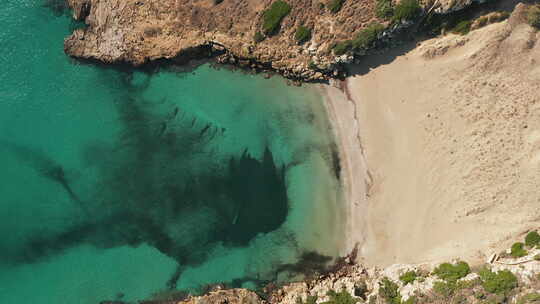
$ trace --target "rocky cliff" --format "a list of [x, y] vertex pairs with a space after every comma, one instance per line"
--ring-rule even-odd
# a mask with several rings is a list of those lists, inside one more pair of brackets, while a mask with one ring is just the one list
[[[141, 0], [134, 1], [120, 0], [67, 0], [71, 8], [75, 19], [87, 23], [85, 28], [75, 30], [65, 41], [65, 52], [74, 57], [97, 60], [106, 63], [128, 63], [136, 66], [162, 59], [170, 59], [182, 63], [194, 58], [217, 57], [219, 62], [230, 63], [248, 68], [278, 71], [286, 77], [307, 80], [320, 80], [341, 76], [342, 63], [353, 59], [350, 55], [336, 56], [331, 49], [336, 43], [351, 39], [359, 32], [373, 22], [389, 25], [390, 21], [376, 18], [376, 0], [345, 1], [333, 0], [288, 0], [291, 10], [282, 20], [277, 32], [256, 43], [255, 34], [262, 31], [264, 11], [271, 6], [273, 0]], [[430, 8], [438, 7], [437, 12], [443, 13], [462, 8], [470, 4], [472, 0], [450, 1], [446, 0], [424, 2], [423, 7]], [[300, 45], [295, 34], [301, 25], [311, 30], [311, 39]], [[340, 10], [332, 13], [331, 2], [343, 2]]]
[[414, 265], [396, 264], [383, 269], [374, 267], [368, 268], [352, 263], [345, 264], [336, 271], [305, 282], [292, 283], [276, 289], [266, 289], [258, 293], [244, 289], [219, 289], [202, 296], [192, 297], [182, 301], [148, 302], [154, 304], [318, 304], [343, 304], [362, 303], [385, 304], [431, 304], [464, 303], [480, 304], [511, 303], [538, 303], [540, 299], [540, 249], [533, 246], [520, 257], [513, 257], [514, 252], [510, 250], [491, 256], [484, 266], [472, 268], [466, 263], [458, 260], [444, 264], [427, 263]]

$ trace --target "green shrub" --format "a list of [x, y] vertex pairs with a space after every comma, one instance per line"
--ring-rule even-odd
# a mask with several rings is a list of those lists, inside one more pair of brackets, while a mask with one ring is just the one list
[[534, 260], [539, 261], [540, 261], [540, 254], [536, 254], [534, 257]]
[[313, 296], [309, 295], [306, 299], [306, 302], [303, 302], [301, 298], [302, 297], [297, 297], [296, 302], [296, 304], [316, 304], [316, 302], [318, 298], [317, 296]]
[[319, 68], [315, 62], [314, 61], [310, 61], [308, 64], [308, 68], [312, 70], [316, 70], [319, 69]]
[[471, 27], [472, 21], [468, 20], [466, 20], [459, 22], [452, 30], [452, 32], [458, 34], [465, 35], [469, 33]]
[[527, 20], [530, 25], [536, 28], [540, 28], [540, 6], [536, 5], [530, 7], [527, 14]]
[[446, 298], [448, 298], [452, 296], [457, 289], [457, 285], [455, 281], [451, 281], [447, 282], [448, 281], [435, 281], [433, 287], [433, 291], [441, 295]]
[[402, 301], [402, 304], [415, 304], [416, 302], [416, 297], [414, 296], [409, 297], [406, 301]]
[[470, 273], [470, 267], [466, 262], [460, 261], [453, 265], [449, 263], [445, 263], [441, 264], [434, 270], [434, 274], [438, 276], [439, 278], [448, 282], [455, 282], [460, 279], [466, 276]]
[[540, 293], [536, 292], [522, 296], [516, 303], [517, 304], [523, 304], [536, 303], [540, 303]]
[[529, 246], [530, 247], [534, 247], [540, 244], [540, 233], [539, 235], [537, 231], [532, 231], [528, 233], [525, 238], [525, 245]]
[[458, 290], [467, 289], [472, 289], [481, 282], [478, 280], [469, 280], [465, 281], [450, 280], [446, 281], [436, 281], [433, 286], [433, 290], [437, 293], [445, 297], [445, 298], [449, 298], [453, 296]]
[[267, 35], [271, 35], [276, 33], [279, 29], [282, 19], [290, 13], [291, 9], [290, 5], [288, 3], [281, 0], [279, 0], [271, 4], [269, 9], [266, 10], [263, 14], [263, 32]]
[[333, 48], [333, 50], [334, 54], [339, 56], [344, 54], [348, 52], [352, 47], [352, 41], [348, 40], [347, 41], [343, 41], [335, 44]]
[[526, 256], [528, 253], [524, 248], [524, 243], [518, 242], [516, 243], [514, 243], [511, 248], [511, 252], [510, 255], [515, 258]]
[[262, 42], [265, 38], [265, 37], [262, 33], [258, 31], [258, 32], [255, 33], [253, 39], [256, 43]]
[[417, 277], [417, 275], [415, 271], [409, 271], [403, 274], [399, 277], [400, 281], [402, 281], [404, 285], [406, 285], [415, 281]]
[[388, 19], [392, 17], [394, 13], [394, 9], [391, 0], [377, 0], [376, 7], [376, 16], [379, 18], [384, 19]]
[[396, 6], [394, 10], [394, 14], [393, 19], [395, 21], [407, 20], [411, 20], [417, 17], [419, 14], [421, 10], [420, 4], [419, 4], [418, 0], [401, 0]]
[[299, 44], [310, 40], [311, 38], [311, 29], [307, 27], [303, 26], [299, 26], [295, 34], [295, 39]]
[[352, 46], [354, 50], [358, 50], [367, 49], [372, 46], [377, 39], [379, 34], [384, 30], [384, 26], [378, 23], [372, 23], [364, 29], [360, 31], [352, 42]]
[[323, 304], [354, 304], [358, 302], [360, 300], [353, 297], [344, 289], [340, 292], [338, 293], [334, 292], [336, 291], [330, 290], [327, 295], [330, 297], [330, 300], [322, 303]]
[[336, 13], [340, 11], [342, 7], [345, 0], [332, 0], [328, 3], [328, 7], [329, 9], [332, 13]]
[[479, 275], [482, 281], [482, 285], [486, 291], [496, 294], [501, 294], [506, 295], [510, 291], [518, 286], [517, 277], [511, 272], [507, 270], [498, 271], [497, 273], [493, 272], [486, 268], [480, 271]]
[[366, 295], [368, 292], [368, 287], [365, 281], [360, 281], [355, 284], [354, 293], [355, 297], [359, 297], [365, 300], [366, 299]]
[[388, 304], [401, 304], [401, 296], [398, 290], [399, 286], [396, 283], [385, 277], [386, 278], [383, 278], [380, 284], [379, 292], [380, 296], [382, 296]]

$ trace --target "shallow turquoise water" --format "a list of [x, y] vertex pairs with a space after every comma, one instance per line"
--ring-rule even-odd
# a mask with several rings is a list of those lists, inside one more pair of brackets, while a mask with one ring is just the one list
[[336, 177], [336, 152], [321, 98], [310, 89], [289, 87], [279, 78], [265, 80], [259, 77], [203, 66], [189, 73], [166, 70], [151, 74], [135, 71], [120, 71], [78, 63], [64, 56], [62, 42], [72, 26], [69, 16], [55, 14], [40, 1], [8, 0], [0, 9], [0, 42], [3, 47], [0, 56], [0, 192], [0, 303], [98, 303], [104, 299], [130, 301], [149, 298], [170, 288], [195, 290], [205, 284], [219, 282], [248, 286], [270, 279], [286, 280], [296, 275], [290, 271], [276, 271], [286, 264], [296, 262], [302, 253], [312, 250], [332, 256], [338, 253], [342, 219], [340, 212], [341, 195]]

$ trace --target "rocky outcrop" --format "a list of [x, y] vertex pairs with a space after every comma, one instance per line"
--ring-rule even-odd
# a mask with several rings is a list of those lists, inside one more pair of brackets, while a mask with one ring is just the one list
[[[262, 297], [251, 291], [243, 289], [217, 290], [203, 296], [193, 297], [174, 304], [217, 304], [221, 303], [236, 304], [291, 304], [306, 303], [308, 297], [317, 298], [316, 303], [324, 303], [330, 300], [328, 293], [332, 291], [345, 291], [360, 303], [386, 303], [384, 291], [382, 291], [383, 281], [387, 279], [395, 284], [396, 290], [403, 302], [413, 297], [417, 298], [417, 302], [426, 303], [449, 303], [447, 299], [443, 298], [433, 290], [435, 283], [444, 281], [431, 272], [438, 265], [432, 262], [418, 265], [396, 264], [383, 269], [374, 267], [368, 268], [355, 264], [348, 264], [334, 272], [309, 281], [292, 283], [271, 291]], [[536, 258], [540, 253], [540, 249], [533, 249], [525, 256], [518, 259], [507, 257], [497, 257], [491, 260], [490, 268], [495, 271], [507, 270], [515, 274], [519, 281], [519, 288], [512, 293], [511, 298], [518, 299], [534, 291], [540, 286], [540, 261]], [[469, 292], [463, 292], [464, 295], [470, 294], [471, 298], [462, 303], [482, 303], [483, 299], [476, 299], [473, 295], [473, 290], [478, 293], [482, 292], [481, 281], [477, 273], [472, 272], [459, 280], [467, 288], [471, 288]], [[399, 278], [404, 274], [413, 271], [417, 277], [413, 282], [405, 283]]]
[[[139, 0], [135, 1], [117, 0], [67, 0], [73, 11], [74, 19], [85, 22], [88, 27], [77, 29], [65, 40], [65, 52], [74, 57], [97, 60], [106, 63], [127, 63], [137, 66], [160, 59], [173, 60], [183, 64], [189, 59], [217, 57], [219, 63], [229, 63], [251, 69], [277, 71], [286, 77], [307, 80], [323, 80], [342, 76], [342, 65], [353, 60], [351, 56], [335, 56], [331, 49], [335, 43], [348, 40], [372, 22], [390, 23], [375, 17], [376, 0], [358, 1], [345, 0], [340, 12], [332, 13], [327, 7], [327, 1], [300, 0], [287, 0], [292, 8], [291, 13], [283, 19], [279, 32], [258, 43], [254, 41], [255, 33], [261, 31], [263, 13], [274, 0], [251, 1], [239, 0]], [[461, 0], [455, 1], [440, 0], [424, 2], [426, 9], [436, 7], [436, 12], [443, 13], [454, 11], [471, 4], [474, 0]], [[312, 29], [312, 39], [299, 45], [294, 37], [297, 29], [301, 24]]]
[[[282, 21], [280, 32], [259, 43], [255, 43], [253, 37], [261, 28], [262, 12], [273, 2], [269, 0], [259, 1], [227, 0], [215, 5], [213, 0], [141, 0], [137, 1], [115, 0], [68, 0], [76, 20], [84, 20], [88, 26], [83, 29], [77, 29], [65, 41], [65, 52], [74, 57], [98, 60], [107, 63], [129, 63], [137, 66], [160, 59], [173, 59], [196, 56], [205, 57], [211, 55], [219, 56], [219, 62], [228, 62], [249, 67], [277, 70], [286, 76], [307, 79], [322, 79], [338, 75], [339, 69], [335, 57], [330, 50], [334, 42], [349, 39], [354, 33], [374, 20], [374, 1], [346, 1], [339, 13], [333, 14], [318, 2], [309, 0], [297, 0], [289, 1], [293, 9], [289, 15]], [[294, 37], [296, 29], [300, 24], [312, 28], [313, 38], [303, 45], [298, 45]]]

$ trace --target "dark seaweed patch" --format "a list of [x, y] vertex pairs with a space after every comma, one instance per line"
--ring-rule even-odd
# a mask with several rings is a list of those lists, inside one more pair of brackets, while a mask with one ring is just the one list
[[114, 100], [122, 127], [117, 141], [112, 146], [102, 143], [89, 145], [82, 155], [85, 162], [99, 172], [98, 184], [93, 185], [94, 191], [81, 196], [64, 173], [63, 167], [44, 152], [25, 147], [4, 145], [24, 163], [34, 168], [50, 181], [61, 185], [71, 198], [85, 208], [84, 216], [60, 231], [42, 230], [31, 235], [14, 255], [6, 258], [13, 263], [31, 263], [60, 254], [69, 249], [84, 244], [89, 244], [99, 248], [109, 248], [126, 245], [133, 246], [148, 244], [177, 261], [180, 266], [169, 281], [168, 288], [174, 288], [184, 268], [205, 262], [212, 248], [219, 244], [232, 247], [245, 246], [258, 235], [276, 230], [284, 223], [289, 209], [285, 176], [285, 165], [277, 165], [270, 149], [266, 148], [261, 159], [254, 158], [246, 149], [239, 155], [218, 155], [208, 146], [223, 134], [222, 128], [188, 115], [172, 105], [168, 114], [156, 113], [151, 102], [143, 98], [142, 94], [148, 85], [148, 78], [135, 83], [132, 74], [125, 73], [106, 81], [114, 80], [124, 94]]

